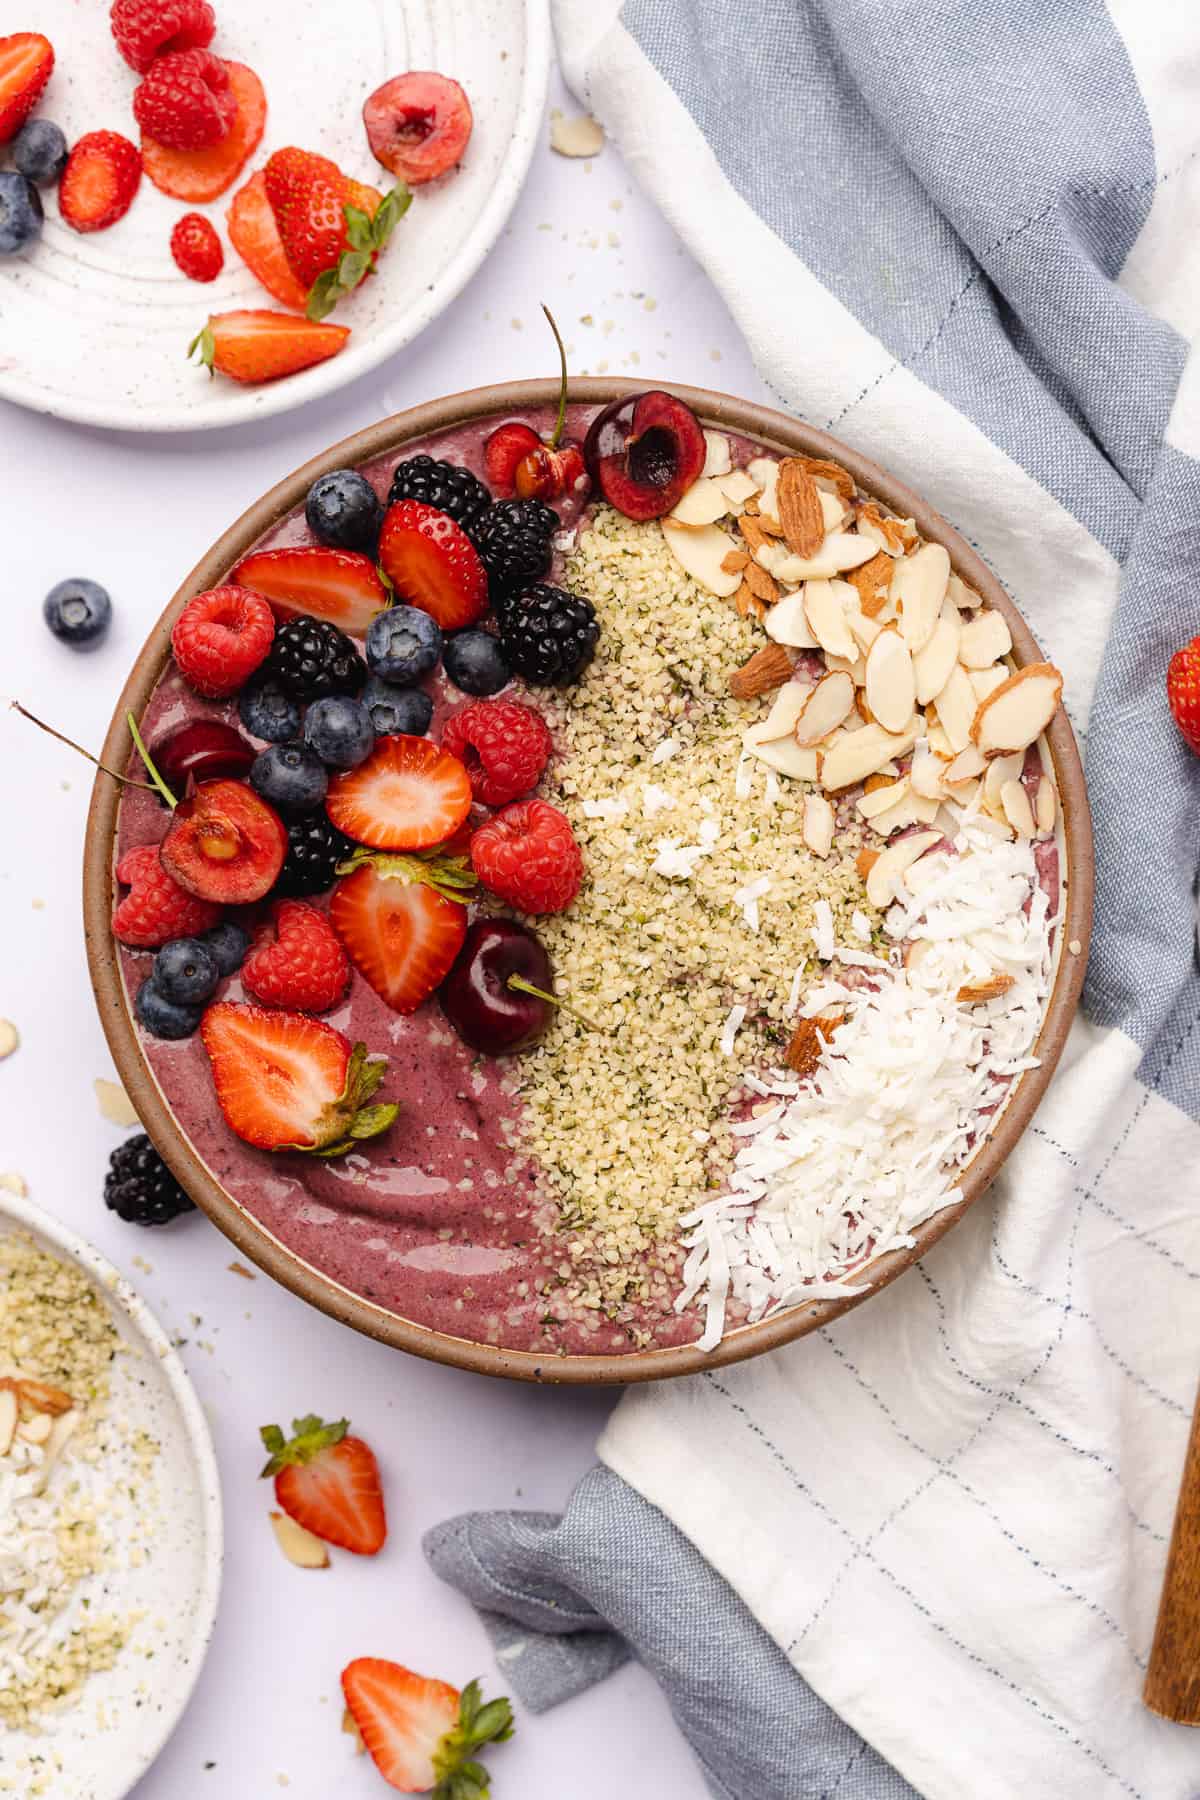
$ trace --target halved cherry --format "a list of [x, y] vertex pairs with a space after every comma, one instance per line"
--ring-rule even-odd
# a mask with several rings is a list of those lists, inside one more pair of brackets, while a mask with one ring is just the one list
[[584, 445], [584, 457], [589, 473], [606, 500], [626, 516], [641, 522], [668, 514], [701, 473], [707, 455], [703, 430], [689, 407], [667, 392], [653, 390], [610, 403], [593, 420]]
[[485, 473], [492, 490], [499, 497], [533, 498], [548, 502], [567, 494], [581, 493], [587, 477], [582, 448], [562, 436], [566, 417], [568, 377], [565, 347], [552, 314], [544, 304], [542, 308], [555, 339], [560, 360], [560, 388], [557, 418], [551, 436], [544, 442], [525, 421], [506, 421], [491, 433], [484, 446]]
[[458, 82], [435, 72], [411, 71], [385, 82], [368, 97], [362, 111], [372, 153], [383, 166], [412, 186], [422, 185], [446, 173], [461, 160], [473, 128], [473, 115], [467, 95]]
[[167, 784], [177, 795], [184, 795], [190, 784], [246, 776], [257, 755], [255, 747], [233, 727], [219, 720], [199, 717], [182, 724], [155, 741], [150, 748], [151, 758]]
[[226, 904], [245, 904], [261, 899], [277, 880], [288, 848], [288, 832], [276, 812], [249, 787], [231, 779], [204, 782], [177, 805], [159, 852], [161, 863], [183, 889], [201, 898]]

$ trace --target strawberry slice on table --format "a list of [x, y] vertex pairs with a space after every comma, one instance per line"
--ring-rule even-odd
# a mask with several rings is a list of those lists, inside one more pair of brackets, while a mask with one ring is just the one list
[[260, 1436], [270, 1458], [261, 1472], [263, 1478], [274, 1477], [276, 1501], [293, 1520], [322, 1541], [360, 1555], [375, 1555], [383, 1546], [387, 1533], [385, 1508], [377, 1460], [365, 1440], [349, 1435], [349, 1423], [345, 1419], [327, 1424], [314, 1414], [293, 1421], [293, 1436], [289, 1441], [277, 1424], [261, 1428]]
[[466, 765], [426, 738], [397, 734], [381, 738], [363, 763], [332, 778], [326, 797], [327, 816], [348, 836], [375, 850], [426, 850], [441, 844], [458, 830], [470, 811], [472, 794]]
[[288, 264], [274, 214], [267, 195], [264, 171], [260, 170], [236, 192], [226, 213], [226, 221], [231, 243], [255, 277], [274, 299], [302, 314], [307, 302], [307, 293]]
[[266, 598], [278, 615], [289, 616], [314, 616], [331, 621], [348, 634], [362, 638], [372, 620], [390, 601], [373, 560], [363, 553], [321, 546], [290, 547], [250, 553], [233, 570], [232, 580]]
[[225, 138], [206, 149], [180, 151], [142, 134], [142, 158], [147, 176], [156, 187], [172, 197], [191, 202], [213, 201], [231, 185], [261, 140], [266, 121], [267, 105], [262, 83], [250, 68], [229, 60], [225, 65], [236, 106], [233, 122]]
[[229, 1128], [246, 1142], [266, 1150], [296, 1150], [331, 1158], [388, 1129], [400, 1109], [393, 1103], [368, 1104], [383, 1079], [387, 1067], [384, 1060], [367, 1061], [366, 1045], [351, 1042], [333, 1027], [303, 1014], [221, 1001], [205, 1010], [200, 1034], [211, 1064], [218, 1103]]
[[450, 515], [417, 500], [403, 500], [388, 508], [380, 535], [379, 556], [381, 567], [401, 599], [428, 612], [445, 631], [456, 631], [477, 621], [487, 610], [488, 594], [487, 572], [472, 542]]
[[351, 333], [347, 327], [316, 323], [293, 315], [265, 310], [243, 310], [210, 316], [205, 326], [189, 346], [188, 355], [198, 354], [204, 366], [247, 385], [282, 378], [316, 365], [340, 353]]
[[404, 1793], [434, 1792], [435, 1800], [486, 1800], [490, 1790], [487, 1771], [473, 1757], [485, 1744], [508, 1741], [515, 1729], [511, 1706], [506, 1697], [484, 1703], [478, 1681], [472, 1681], [461, 1692], [444, 1682], [419, 1675], [397, 1663], [377, 1658], [358, 1658], [345, 1667], [341, 1679], [347, 1709], [366, 1749], [388, 1785]]
[[54, 66], [55, 54], [50, 41], [41, 33], [24, 31], [0, 37], [0, 143], [7, 142], [16, 135], [33, 111], [46, 87]]
[[396, 1011], [405, 1015], [416, 1011], [447, 976], [466, 937], [468, 915], [460, 895], [472, 885], [472, 879], [460, 864], [447, 859], [426, 859], [415, 856], [368, 856], [332, 890], [329, 918], [350, 957], [371, 987]]

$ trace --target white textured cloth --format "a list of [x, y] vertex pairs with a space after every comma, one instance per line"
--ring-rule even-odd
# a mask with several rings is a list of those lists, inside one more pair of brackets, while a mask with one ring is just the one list
[[1097, 929], [1086, 1004], [1054, 1084], [1001, 1180], [921, 1266], [830, 1329], [753, 1364], [629, 1393], [600, 1444], [602, 1459], [691, 1538], [812, 1686], [928, 1799], [1193, 1800], [1200, 1794], [1200, 1737], [1151, 1717], [1139, 1701], [1200, 1360], [1200, 986], [1193, 957], [1194, 887], [1200, 844], [1200, 770], [1172, 729], [1162, 689], [1167, 655], [1200, 627], [1200, 383], [1189, 349], [1200, 321], [1200, 25], [1190, 8], [1147, 0], [982, 0], [951, 9], [872, 0], [555, 0], [567, 77], [725, 297], [781, 405], [853, 442], [922, 492], [981, 550], [1066, 678], [1066, 704], [1086, 748], [1099, 860]]

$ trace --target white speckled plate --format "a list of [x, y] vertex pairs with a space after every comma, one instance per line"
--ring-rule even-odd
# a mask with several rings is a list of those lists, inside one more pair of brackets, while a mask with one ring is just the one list
[[[114, 1372], [111, 1412], [126, 1425], [125, 1437], [144, 1431], [160, 1446], [147, 1479], [137, 1481], [138, 1504], [127, 1520], [115, 1520], [115, 1565], [102, 1575], [103, 1597], [93, 1599], [93, 1609], [144, 1615], [112, 1669], [91, 1676], [76, 1707], [59, 1714], [41, 1736], [0, 1731], [0, 1778], [8, 1778], [16, 1795], [43, 1792], [57, 1800], [122, 1800], [154, 1760], [187, 1704], [211, 1636], [217, 1610], [222, 1566], [222, 1513], [217, 1469], [209, 1431], [196, 1395], [180, 1361], [151, 1312], [110, 1263], [60, 1223], [26, 1201], [0, 1193], [0, 1235], [24, 1229], [48, 1252], [82, 1268], [109, 1302], [114, 1323], [132, 1353], [118, 1357]], [[33, 1786], [36, 1771], [46, 1782], [44, 1789]]]
[[[550, 54], [547, 0], [257, 0], [219, 5], [214, 52], [251, 65], [265, 85], [269, 110], [264, 138], [235, 185], [215, 202], [199, 207], [163, 196], [145, 177], [127, 216], [108, 231], [80, 236], [60, 221], [55, 193], [47, 192], [45, 231], [29, 254], [0, 261], [0, 396], [35, 409], [91, 425], [138, 430], [174, 430], [227, 425], [284, 411], [344, 385], [398, 351], [441, 312], [471, 278], [502, 231], [526, 174], [542, 120]], [[241, 307], [277, 307], [228, 245], [224, 216], [234, 191], [277, 148], [291, 143], [331, 156], [350, 176], [386, 187], [392, 181], [370, 153], [361, 119], [362, 100], [383, 81], [408, 69], [437, 69], [461, 81], [472, 103], [476, 125], [461, 168], [443, 181], [418, 190], [376, 277], [336, 312], [353, 333], [345, 349], [328, 363], [272, 384], [246, 389], [186, 363], [186, 347], [209, 313]], [[119, 57], [109, 33], [109, 0], [38, 0], [33, 23], [55, 43], [58, 61], [40, 111], [61, 124], [71, 142], [90, 129], [115, 129], [138, 141], [129, 101], [138, 78]], [[226, 248], [226, 268], [214, 284], [198, 285], [179, 274], [167, 248], [172, 225], [188, 209], [212, 216]]]

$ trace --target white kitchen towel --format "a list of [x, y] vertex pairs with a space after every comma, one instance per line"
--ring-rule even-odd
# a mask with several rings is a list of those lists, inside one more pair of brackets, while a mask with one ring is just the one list
[[1066, 676], [1066, 704], [1086, 752], [1098, 842], [1097, 924], [1085, 1008], [1055, 1083], [1001, 1181], [921, 1266], [832, 1328], [757, 1363], [630, 1393], [601, 1441], [601, 1457], [691, 1539], [812, 1686], [928, 1799], [1197, 1800], [1200, 1737], [1153, 1718], [1138, 1704], [1200, 1359], [1200, 992], [1194, 942], [1200, 770], [1169, 721], [1162, 680], [1170, 651], [1200, 629], [1200, 371], [1189, 353], [1200, 318], [1200, 13], [1174, 0], [608, 0], [554, 0], [567, 78], [726, 298], [781, 406], [857, 444], [931, 500], [980, 549]]

